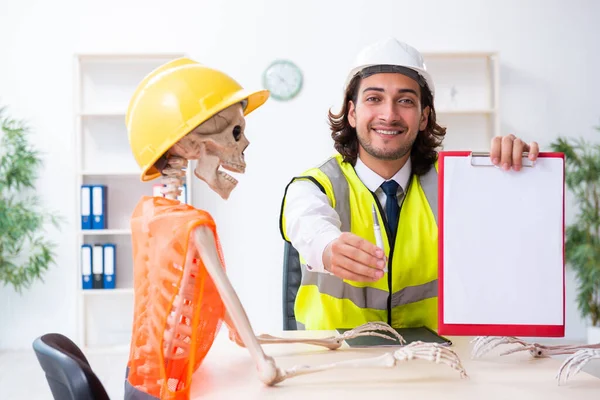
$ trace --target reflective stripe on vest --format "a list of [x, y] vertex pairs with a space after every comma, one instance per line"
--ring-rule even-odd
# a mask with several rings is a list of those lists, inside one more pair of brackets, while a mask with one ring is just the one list
[[[356, 287], [347, 283], [335, 276], [326, 273], [314, 272], [307, 269], [306, 265], [302, 264], [302, 278], [301, 285], [316, 285], [320, 293], [328, 295], [338, 299], [347, 299], [351, 301], [358, 307], [386, 311], [387, 307], [388, 291], [370, 287]], [[318, 168], [329, 178], [332, 185], [335, 202], [334, 208], [340, 217], [342, 232], [350, 232], [351, 225], [349, 193], [348, 183], [340, 167], [335, 158], [331, 158]], [[437, 296], [438, 292], [438, 283], [437, 279], [421, 285], [406, 287], [392, 294], [391, 306], [394, 307], [412, 303]], [[436, 169], [433, 165], [430, 170], [419, 178], [421, 186], [435, 219], [437, 225], [438, 219], [437, 186], [438, 182]]]
[[438, 198], [437, 194], [438, 178], [438, 174], [436, 169], [433, 165], [426, 174], [419, 176], [420, 183], [426, 198], [433, 213], [435, 220], [436, 224], [438, 224]]

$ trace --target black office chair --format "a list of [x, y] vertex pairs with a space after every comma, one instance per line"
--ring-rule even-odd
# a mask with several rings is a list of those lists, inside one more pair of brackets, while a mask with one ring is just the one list
[[294, 311], [294, 304], [301, 281], [302, 275], [298, 252], [289, 242], [285, 241], [284, 248], [283, 273], [283, 283], [282, 287], [283, 295], [283, 330], [297, 330], [296, 321]]
[[92, 369], [88, 361], [78, 346], [65, 336], [57, 333], [50, 333], [34, 339], [33, 346], [36, 356], [45, 374], [53, 396], [55, 400], [110, 400], [102, 384]]

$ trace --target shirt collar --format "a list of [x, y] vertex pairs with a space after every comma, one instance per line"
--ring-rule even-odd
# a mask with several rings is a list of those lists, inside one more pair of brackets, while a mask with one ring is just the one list
[[[356, 174], [359, 178], [371, 192], [374, 192], [387, 180], [380, 176], [364, 164], [358, 156], [355, 167]], [[400, 186], [405, 193], [411, 174], [411, 161], [410, 156], [405, 164], [391, 179], [395, 180]]]

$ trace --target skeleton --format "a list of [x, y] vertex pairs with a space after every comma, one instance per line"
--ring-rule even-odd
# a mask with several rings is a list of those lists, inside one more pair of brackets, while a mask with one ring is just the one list
[[[363, 336], [377, 336], [389, 339], [400, 345], [405, 344], [404, 339], [386, 323], [371, 322], [341, 334], [323, 339], [307, 338], [283, 338], [266, 335], [255, 336], [245, 311], [221, 264], [213, 234], [208, 228], [200, 227], [194, 230], [194, 243], [210, 276], [214, 281], [227, 310], [225, 321], [230, 331], [230, 338], [238, 344], [248, 349], [257, 366], [260, 380], [267, 385], [273, 385], [292, 377], [338, 368], [357, 368], [372, 367], [389, 368], [410, 360], [424, 360], [446, 365], [458, 371], [461, 377], [467, 376], [457, 354], [449, 348], [432, 343], [415, 342], [378, 357], [347, 361], [318, 366], [298, 366], [285, 370], [278, 367], [274, 359], [263, 352], [261, 344], [302, 343], [338, 349], [345, 340]], [[244, 134], [245, 122], [242, 104], [236, 104], [227, 108], [200, 125], [172, 147], [167, 156], [167, 165], [162, 171], [165, 197], [174, 199], [179, 195], [189, 160], [196, 160], [195, 176], [207, 183], [209, 187], [226, 200], [238, 182], [223, 170], [241, 173], [245, 171], [244, 151], [249, 144]], [[176, 323], [190, 309], [181, 305], [190, 299], [188, 295], [193, 287], [193, 280], [185, 278], [195, 274], [197, 266], [194, 262], [187, 262], [179, 295], [174, 303], [168, 327], [164, 334], [167, 351], [165, 354], [173, 354], [172, 346], [179, 346], [183, 351], [179, 357], [185, 357], [190, 345], [176, 340], [178, 333], [190, 330], [188, 326], [181, 326]]]
[[566, 383], [569, 378], [577, 374], [591, 359], [600, 359], [600, 344], [576, 345], [543, 345], [536, 343], [530, 343], [515, 337], [480, 336], [473, 339], [472, 357], [477, 358], [481, 357], [495, 348], [501, 345], [508, 344], [517, 344], [521, 347], [512, 348], [499, 354], [502, 356], [524, 351], [529, 351], [530, 355], [535, 358], [544, 358], [556, 355], [570, 355], [561, 365], [556, 376], [559, 384], [562, 382]]

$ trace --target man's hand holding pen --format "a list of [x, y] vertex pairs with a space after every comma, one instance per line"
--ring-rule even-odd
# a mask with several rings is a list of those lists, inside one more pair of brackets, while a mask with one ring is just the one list
[[330, 243], [325, 249], [323, 256], [324, 268], [339, 278], [362, 282], [373, 282], [382, 278], [386, 267], [386, 258], [383, 249], [378, 247], [369, 241], [349, 232], [343, 232], [340, 237]]

